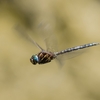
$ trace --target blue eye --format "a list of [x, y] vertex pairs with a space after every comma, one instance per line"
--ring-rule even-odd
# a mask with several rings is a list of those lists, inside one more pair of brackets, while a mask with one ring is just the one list
[[38, 62], [39, 60], [37, 55], [34, 55], [33, 57], [34, 61]]
[[39, 62], [38, 56], [37, 55], [33, 55], [30, 59], [30, 62], [35, 65]]

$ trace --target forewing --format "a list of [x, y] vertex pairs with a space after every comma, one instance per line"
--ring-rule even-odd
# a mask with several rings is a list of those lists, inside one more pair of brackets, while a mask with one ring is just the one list
[[24, 28], [23, 30], [21, 26], [17, 25], [15, 28], [19, 33], [29, 41], [36, 46], [42, 51], [45, 49], [41, 49], [43, 48], [31, 38], [31, 36], [26, 33], [25, 32]]

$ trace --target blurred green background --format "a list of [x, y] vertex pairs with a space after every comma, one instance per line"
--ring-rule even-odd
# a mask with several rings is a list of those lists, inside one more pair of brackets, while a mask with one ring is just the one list
[[[25, 36], [15, 29], [18, 24], [25, 34], [29, 34], [34, 40], [44, 48], [46, 48], [44, 40], [45, 34], [52, 34], [56, 36], [56, 40], [58, 41], [58, 45], [55, 45], [55, 48], [58, 48], [58, 50], [62, 50], [71, 47], [83, 44], [94, 42], [100, 42], [100, 0], [19, 0], [0, 0], [0, 100], [100, 100], [100, 46], [94, 47], [87, 50], [81, 55], [69, 60], [64, 60], [64, 65], [61, 69], [55, 59], [50, 63], [42, 65], [32, 65], [29, 60], [32, 55], [38, 53], [40, 50], [29, 42]], [[43, 29], [43, 27], [40, 28], [38, 27], [41, 22], [45, 22], [46, 27], [49, 24], [50, 28]], [[54, 39], [51, 39], [51, 44], [55, 44]]]

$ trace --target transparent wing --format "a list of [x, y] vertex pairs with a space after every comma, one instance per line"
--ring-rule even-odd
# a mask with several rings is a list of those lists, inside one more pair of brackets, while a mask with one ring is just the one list
[[57, 44], [56, 37], [53, 30], [53, 26], [52, 28], [51, 25], [44, 22], [41, 22], [38, 27], [39, 33], [39, 37], [40, 35], [43, 39], [46, 45], [46, 47], [47, 51], [51, 51], [52, 52], [57, 51]]
[[22, 28], [22, 26], [21, 28], [18, 24], [15, 28], [19, 33], [29, 41], [36, 46], [42, 51], [44, 50], [41, 46], [32, 39], [31, 36], [30, 36], [26, 33], [25, 32]]

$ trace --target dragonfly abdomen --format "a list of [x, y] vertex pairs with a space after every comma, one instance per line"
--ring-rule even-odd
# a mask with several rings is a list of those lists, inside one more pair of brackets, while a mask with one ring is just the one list
[[86, 44], [74, 47], [63, 50], [59, 52], [55, 52], [56, 55], [65, 54], [63, 53], [71, 52], [77, 50], [86, 48], [94, 46], [99, 45], [100, 43], [88, 43], [90, 44]]

